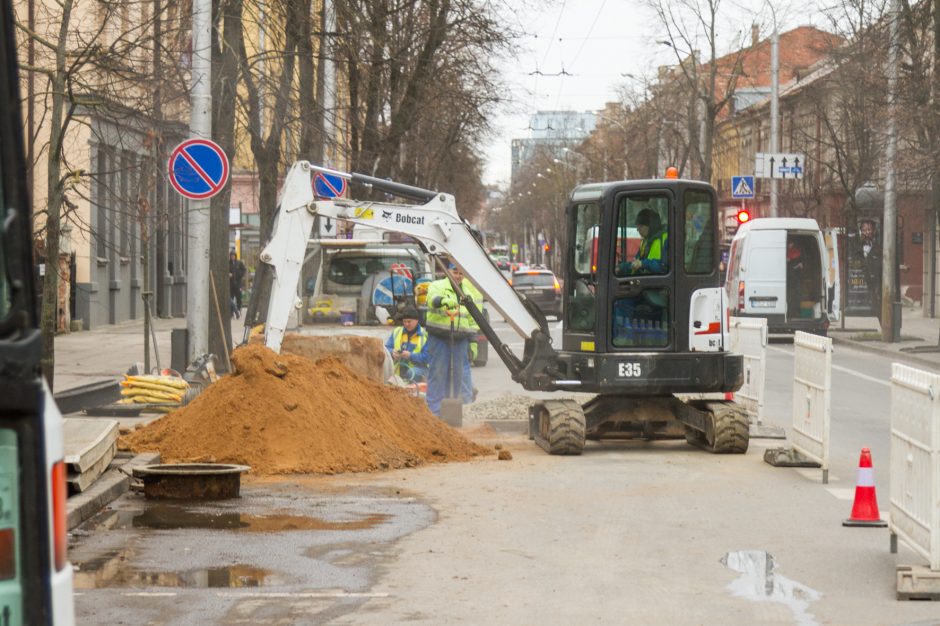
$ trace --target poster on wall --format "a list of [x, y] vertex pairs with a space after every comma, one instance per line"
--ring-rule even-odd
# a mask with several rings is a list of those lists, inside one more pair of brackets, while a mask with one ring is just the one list
[[846, 303], [845, 315], [863, 317], [881, 317], [882, 240], [881, 221], [880, 216], [860, 215], [857, 220], [856, 228], [849, 233], [846, 251], [848, 255], [847, 263], [848, 267]]

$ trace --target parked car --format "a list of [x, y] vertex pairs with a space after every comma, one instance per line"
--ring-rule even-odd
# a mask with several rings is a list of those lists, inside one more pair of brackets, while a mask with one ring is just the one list
[[530, 269], [513, 273], [510, 282], [516, 292], [530, 300], [547, 316], [551, 315], [561, 317], [561, 286], [552, 271], [545, 269]]

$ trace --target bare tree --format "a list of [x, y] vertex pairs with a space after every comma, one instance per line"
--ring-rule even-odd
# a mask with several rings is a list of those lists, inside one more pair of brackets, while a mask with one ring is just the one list
[[[648, 0], [648, 6], [653, 10], [665, 37], [658, 42], [670, 47], [674, 52], [677, 64], [664, 82], [681, 85], [687, 105], [684, 133], [693, 163], [690, 174], [703, 180], [710, 180], [712, 175], [712, 156], [716, 123], [722, 111], [733, 97], [742, 73], [741, 61], [745, 48], [740, 45], [730, 46], [738, 52], [718, 57], [718, 35], [721, 25], [728, 22], [732, 11], [740, 10], [733, 6], [722, 11], [722, 0]], [[701, 45], [705, 46], [705, 57], [701, 57]]]
[[[342, 60], [348, 82], [349, 161], [353, 170], [435, 187], [448, 180], [462, 189], [480, 188], [480, 161], [474, 157], [489, 126], [488, 112], [501, 100], [495, 62], [509, 47], [512, 33], [502, 25], [490, 3], [482, 0], [346, 0], [337, 3], [338, 21], [345, 36], [337, 42], [337, 57]], [[476, 162], [475, 167], [467, 168], [468, 159]]]
[[872, 120], [881, 118], [886, 112], [885, 83], [882, 61], [886, 57], [887, 41], [884, 30], [877, 27], [884, 13], [884, 3], [850, 0], [828, 12], [831, 27], [839, 37], [828, 52], [826, 61], [805, 79], [808, 85], [800, 90], [807, 108], [805, 118], [817, 123], [798, 126], [797, 144], [807, 147], [804, 151], [811, 166], [819, 172], [817, 189], [809, 190], [808, 185], [817, 185], [817, 179], [806, 177], [801, 191], [805, 195], [813, 195], [817, 203], [826, 192], [837, 193], [846, 199], [843, 211], [846, 224], [854, 222], [858, 209], [855, 192], [863, 186], [877, 179], [884, 148], [884, 137]]
[[[137, 189], [141, 161], [131, 148], [131, 135], [141, 136], [146, 133], [154, 78], [151, 72], [153, 55], [166, 53], [153, 38], [155, 19], [160, 19], [166, 6], [152, 0], [118, 3], [95, 3], [78, 0], [64, 0], [54, 3], [36, 3], [36, 13], [17, 21], [21, 59], [27, 85], [26, 94], [33, 134], [26, 139], [34, 159], [29, 165], [31, 173], [46, 173], [43, 188], [33, 188], [34, 203], [44, 201], [43, 206], [34, 206], [37, 234], [46, 260], [39, 328], [43, 337], [42, 366], [51, 387], [54, 382], [54, 339], [60, 314], [58, 303], [61, 275], [59, 263], [63, 227], [67, 224], [94, 238], [97, 246], [119, 246], [122, 258], [136, 241]], [[83, 168], [69, 160], [74, 150], [67, 147], [82, 127], [102, 145], [119, 147], [105, 168]], [[92, 234], [90, 224], [78, 213], [79, 202], [90, 202], [90, 186], [98, 184], [100, 195], [110, 195], [118, 209], [108, 216], [111, 224], [100, 223]], [[102, 232], [106, 228], [121, 233], [117, 241], [106, 242]], [[108, 119], [112, 124], [95, 124], [95, 119]], [[161, 79], [171, 82], [174, 77], [170, 71]]]

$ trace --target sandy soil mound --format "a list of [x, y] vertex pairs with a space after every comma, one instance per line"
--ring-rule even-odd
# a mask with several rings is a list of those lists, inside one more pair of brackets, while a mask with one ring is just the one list
[[329, 358], [314, 362], [300, 356], [275, 353], [262, 345], [247, 345], [236, 350], [231, 357], [236, 372], [211, 385], [190, 404], [122, 438], [122, 446], [136, 452], [158, 450], [164, 463], [204, 461], [250, 465], [254, 474], [361, 472], [414, 466], [429, 462], [461, 461], [490, 452], [471, 442], [432, 414], [423, 401], [398, 388], [377, 384], [355, 374], [335, 359]]

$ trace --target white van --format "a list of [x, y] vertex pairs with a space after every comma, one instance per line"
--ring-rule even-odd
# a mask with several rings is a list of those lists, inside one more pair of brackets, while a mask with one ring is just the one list
[[763, 317], [768, 319], [768, 331], [772, 333], [791, 333], [798, 330], [825, 335], [831, 323], [839, 320], [839, 283], [837, 239], [834, 232], [822, 232], [815, 220], [806, 218], [760, 218], [742, 224], [733, 239], [730, 250], [725, 286], [731, 315], [742, 317]]

